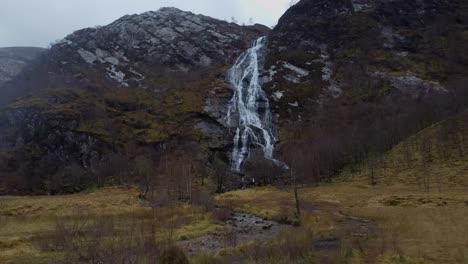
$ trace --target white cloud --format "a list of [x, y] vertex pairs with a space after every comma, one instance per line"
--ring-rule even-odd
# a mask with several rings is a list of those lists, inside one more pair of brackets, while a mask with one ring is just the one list
[[0, 46], [46, 46], [51, 42], [62, 38], [76, 30], [87, 27], [108, 24], [126, 14], [140, 13], [151, 10], [156, 10], [164, 6], [173, 6], [188, 11], [228, 20], [234, 16], [240, 23], [248, 22], [251, 17], [254, 22], [270, 26], [275, 25], [282, 13], [286, 10], [289, 0], [43, 0], [39, 1], [33, 0], [2, 0], [0, 7]]

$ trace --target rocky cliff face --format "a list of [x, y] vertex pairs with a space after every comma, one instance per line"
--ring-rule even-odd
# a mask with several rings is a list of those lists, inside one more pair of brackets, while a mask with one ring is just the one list
[[0, 48], [0, 85], [11, 80], [20, 73], [27, 64], [31, 62], [39, 56], [39, 55], [46, 50], [42, 48], [30, 47], [11, 47], [7, 48]]
[[[269, 36], [270, 44], [264, 77], [267, 89], [274, 104], [274, 108], [285, 131], [291, 120], [312, 121], [317, 110], [327, 102], [338, 101], [354, 104], [368, 100], [375, 101], [398, 94], [404, 94], [410, 97], [417, 97], [429, 92], [444, 93], [452, 81], [467, 78], [468, 58], [463, 50], [468, 40], [467, 1], [426, 0], [416, 1], [404, 1], [340, 0], [336, 1], [320, 0], [302, 0], [286, 12]], [[356, 91], [357, 85], [362, 90]]]
[[197, 141], [201, 151], [196, 154], [204, 159], [225, 159], [224, 154], [230, 143], [225, 138], [226, 130], [223, 123], [227, 105], [232, 93], [225, 81], [225, 73], [237, 57], [252, 44], [255, 39], [268, 34], [269, 29], [263, 25], [242, 26], [179, 10], [175, 8], [162, 8], [158, 11], [125, 16], [107, 26], [79, 30], [52, 46], [39, 63], [9, 84], [13, 91], [26, 87], [33, 94], [10, 103], [0, 115], [1, 138], [10, 168], [17, 171], [21, 163], [33, 168], [52, 163], [55, 169], [75, 161], [85, 167], [99, 160], [108, 153], [117, 151], [131, 143], [140, 146], [154, 146], [178, 140]]
[[78, 65], [83, 65], [96, 71], [100, 71], [110, 80], [124, 87], [133, 86], [152, 87], [151, 70], [187, 72], [230, 63], [240, 53], [247, 48], [254, 39], [261, 35], [266, 35], [269, 29], [263, 25], [247, 26], [241, 26], [212, 18], [187, 12], [174, 8], [162, 8], [157, 11], [152, 11], [137, 15], [127, 15], [106, 26], [95, 28], [89, 28], [78, 31], [70, 35], [51, 48], [51, 59], [71, 74], [82, 79], [90, 78], [86, 76], [81, 76], [79, 71], [73, 69]]
[[[431, 0], [406, 1], [342, 0], [303, 0], [287, 11], [273, 31], [261, 25], [244, 27], [172, 8], [123, 17], [108, 26], [79, 30], [54, 45], [41, 62], [12, 84], [14, 90], [24, 86], [36, 91], [30, 96], [19, 99], [0, 113], [1, 143], [8, 149], [0, 153], [12, 172], [24, 169], [21, 164], [34, 169], [44, 162], [57, 161], [56, 166], [78, 161], [84, 168], [111, 152], [117, 152], [133, 144], [140, 147], [159, 146], [172, 142], [189, 141], [198, 146], [194, 156], [208, 169], [219, 169], [213, 175], [226, 175], [228, 154], [233, 141], [225, 123], [228, 103], [233, 93], [226, 81], [226, 72], [238, 56], [260, 36], [268, 35], [268, 50], [262, 75], [263, 87], [269, 97], [281, 143], [276, 150], [293, 143], [307, 148], [301, 157], [310, 166], [303, 170], [319, 176], [335, 174], [345, 164], [362, 160], [367, 153], [385, 151], [402, 139], [434, 121], [445, 117], [450, 110], [445, 100], [451, 96], [456, 101], [456, 91], [468, 76], [466, 45], [468, 41], [468, 7], [465, 1]], [[219, 185], [224, 185], [222, 177], [217, 179]], [[257, 172], [263, 169], [252, 166]]]

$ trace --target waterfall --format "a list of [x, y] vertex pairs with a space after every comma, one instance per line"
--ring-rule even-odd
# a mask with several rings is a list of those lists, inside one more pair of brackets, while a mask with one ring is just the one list
[[272, 160], [276, 162], [273, 158], [273, 152], [276, 141], [271, 125], [272, 119], [268, 97], [262, 89], [259, 76], [259, 72], [261, 68], [266, 50], [266, 36], [256, 40], [251, 48], [242, 54], [236, 61], [234, 65], [228, 72], [228, 79], [234, 90], [234, 94], [228, 106], [227, 118], [227, 123], [231, 128], [235, 128], [236, 132], [233, 141], [233, 147], [231, 155], [231, 169], [240, 173], [244, 162], [249, 155], [251, 146], [256, 146], [263, 150], [265, 158]]

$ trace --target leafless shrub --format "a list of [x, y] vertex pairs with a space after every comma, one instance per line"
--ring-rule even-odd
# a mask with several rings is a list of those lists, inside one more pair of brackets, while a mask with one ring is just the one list
[[45, 251], [62, 252], [66, 260], [72, 263], [78, 262], [91, 263], [188, 263], [184, 253], [173, 244], [170, 238], [164, 239], [158, 236], [158, 227], [154, 220], [142, 218], [136, 218], [123, 228], [120, 226], [118, 218], [110, 217], [97, 217], [84, 216], [76, 216], [70, 219], [59, 219], [54, 230], [38, 239], [39, 246]]
[[207, 211], [212, 211], [215, 207], [215, 203], [216, 205], [214, 198], [208, 192], [201, 188], [194, 188], [192, 191], [191, 200], [191, 204], [201, 206]]
[[232, 228], [228, 228], [225, 233], [224, 236], [224, 247], [236, 247], [238, 242], [237, 233], [238, 232], [236, 229]]
[[233, 215], [233, 214], [232, 210], [224, 208], [219, 208], [217, 209], [216, 209], [212, 212], [213, 218], [220, 222], [225, 222], [231, 219]]
[[250, 247], [242, 252], [243, 254], [243, 258], [253, 263], [315, 263], [313, 257], [313, 234], [305, 229], [297, 229], [299, 230], [289, 231], [281, 235], [276, 239], [267, 243], [258, 243], [254, 244]]

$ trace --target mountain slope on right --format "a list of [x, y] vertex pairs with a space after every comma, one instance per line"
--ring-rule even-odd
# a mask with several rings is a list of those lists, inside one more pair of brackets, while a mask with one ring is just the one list
[[430, 126], [459, 114], [467, 108], [468, 58], [465, 51], [468, 41], [468, 2], [439, 0], [407, 1], [340, 0], [336, 1], [316, 0], [302, 0], [287, 11], [269, 36], [269, 50], [263, 74], [264, 88], [270, 96], [281, 143], [280, 150], [285, 161], [293, 164], [300, 175], [308, 180], [329, 181], [346, 167], [369, 162], [373, 157], [382, 155], [407, 138]]

